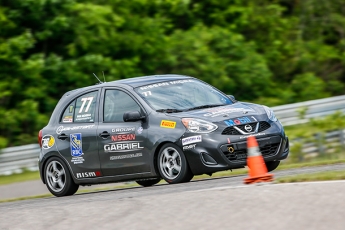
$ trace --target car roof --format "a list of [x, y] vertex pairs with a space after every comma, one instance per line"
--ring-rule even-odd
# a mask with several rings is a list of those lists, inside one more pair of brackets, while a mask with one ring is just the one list
[[130, 86], [134, 88], [146, 85], [153, 84], [164, 81], [169, 81], [194, 78], [193, 77], [181, 75], [173, 74], [165, 74], [161, 75], [157, 75], [145, 76], [130, 78], [112, 81], [110, 82], [106, 82], [99, 84], [94, 85], [81, 88], [75, 89], [65, 93], [66, 96], [78, 91], [83, 90], [95, 88], [97, 88], [100, 86], [113, 86], [126, 85]]
[[166, 74], [164, 75], [155, 75], [138, 77], [125, 79], [110, 82], [107, 84], [126, 84], [133, 87], [134, 88], [139, 87], [144, 85], [153, 84], [164, 81], [170, 81], [184, 79], [192, 78], [192, 77], [181, 75], [170, 74]]

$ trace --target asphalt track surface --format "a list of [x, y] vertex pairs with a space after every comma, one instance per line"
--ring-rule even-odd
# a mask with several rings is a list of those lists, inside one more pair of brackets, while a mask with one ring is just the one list
[[[243, 180], [246, 176], [242, 175], [193, 181], [189, 183], [172, 185], [164, 184], [146, 188], [139, 187], [81, 194], [68, 197], [55, 198], [46, 198], [4, 203], [0, 204], [0, 230], [9, 229], [151, 229], [282, 229], [345, 229], [345, 181], [284, 184], [278, 184], [264, 183], [252, 185], [243, 185]], [[279, 171], [275, 173], [276, 177], [295, 174], [332, 170], [345, 170], [345, 164], [336, 165]]]

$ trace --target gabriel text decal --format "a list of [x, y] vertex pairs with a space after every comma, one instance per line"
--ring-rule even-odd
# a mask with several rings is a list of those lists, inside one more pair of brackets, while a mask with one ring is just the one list
[[139, 144], [141, 144], [140, 142], [130, 141], [128, 142], [119, 142], [107, 144], [104, 145], [104, 151], [107, 152], [122, 152], [131, 151], [140, 150], [144, 148]]

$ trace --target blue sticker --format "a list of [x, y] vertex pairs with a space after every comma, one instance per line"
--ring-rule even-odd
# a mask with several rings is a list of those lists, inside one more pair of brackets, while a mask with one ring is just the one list
[[143, 132], [143, 128], [141, 126], [137, 129], [137, 133], [140, 134]]
[[78, 157], [83, 155], [82, 146], [82, 137], [81, 133], [76, 133], [74, 134], [70, 134], [70, 141], [71, 151], [71, 155], [75, 157]]

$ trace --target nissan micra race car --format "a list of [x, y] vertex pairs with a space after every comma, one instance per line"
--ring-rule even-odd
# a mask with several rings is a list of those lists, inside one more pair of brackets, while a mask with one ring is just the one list
[[134, 181], [143, 186], [151, 186], [163, 179], [171, 184], [191, 181], [194, 175], [209, 174], [219, 171], [246, 167], [247, 152], [245, 139], [250, 136], [256, 137], [268, 171], [274, 170], [289, 153], [289, 142], [282, 126], [272, 111], [266, 106], [236, 101], [233, 96], [228, 96], [210, 85], [193, 77], [174, 75], [157, 75], [114, 81], [78, 89], [65, 93], [58, 103], [47, 126], [39, 131], [39, 141], [41, 148], [39, 159], [40, 177], [51, 193], [56, 196], [72, 195], [78, 190], [79, 186], [122, 181]]

